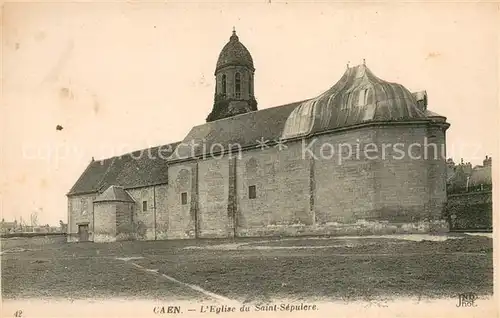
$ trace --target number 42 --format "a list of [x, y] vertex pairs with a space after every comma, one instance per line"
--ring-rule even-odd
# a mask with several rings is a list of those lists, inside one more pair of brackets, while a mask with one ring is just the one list
[[18, 310], [14, 313], [14, 317], [22, 317], [22, 312], [23, 314], [22, 310]]

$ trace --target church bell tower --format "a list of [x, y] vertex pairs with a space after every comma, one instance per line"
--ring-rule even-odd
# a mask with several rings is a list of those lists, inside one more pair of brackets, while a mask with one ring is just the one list
[[257, 110], [257, 103], [254, 96], [254, 74], [255, 70], [252, 57], [246, 47], [240, 41], [233, 27], [233, 31], [228, 43], [224, 46], [219, 56], [216, 67], [215, 74], [216, 85], [213, 108], [206, 120], [208, 122], [225, 118]]

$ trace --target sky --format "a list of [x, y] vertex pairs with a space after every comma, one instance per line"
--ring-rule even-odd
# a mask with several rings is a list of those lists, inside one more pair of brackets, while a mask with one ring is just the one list
[[451, 125], [447, 133], [448, 155], [458, 161], [462, 158], [476, 165], [487, 155], [498, 158], [499, 4], [465, 3], [400, 4], [388, 3], [286, 3], [259, 1], [229, 4], [209, 2], [175, 3], [62, 3], [6, 3], [2, 9], [2, 77], [0, 189], [2, 217], [8, 220], [25, 218], [37, 210], [39, 223], [56, 224], [67, 219], [67, 193], [93, 157], [97, 159], [148, 147], [182, 140], [192, 127], [203, 123], [213, 105], [215, 64], [220, 51], [228, 40], [234, 25], [241, 42], [251, 51], [255, 66], [255, 94], [261, 109], [317, 96], [337, 82], [345, 71], [347, 62], [353, 67], [364, 60], [374, 74], [385, 80], [402, 84], [411, 91], [427, 90], [430, 110], [446, 116]]

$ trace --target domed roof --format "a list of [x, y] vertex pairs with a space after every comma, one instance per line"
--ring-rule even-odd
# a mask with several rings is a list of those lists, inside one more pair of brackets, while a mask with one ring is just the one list
[[340, 80], [324, 93], [299, 105], [289, 116], [285, 125], [282, 138], [286, 139], [318, 132], [370, 122], [402, 121], [407, 120], [429, 120], [424, 109], [420, 108], [414, 95], [400, 84], [388, 82], [376, 77], [364, 64], [348, 68]]
[[235, 30], [233, 28], [233, 32], [228, 43], [224, 47], [219, 55], [216, 67], [216, 72], [222, 68], [226, 66], [234, 65], [241, 66], [248, 66], [253, 72], [254, 70], [253, 60], [247, 48], [240, 42]]

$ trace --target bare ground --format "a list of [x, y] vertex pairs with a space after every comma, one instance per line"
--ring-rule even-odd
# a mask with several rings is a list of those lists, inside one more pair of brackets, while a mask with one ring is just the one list
[[[67, 299], [104, 298], [124, 298], [194, 300], [205, 300], [211, 297], [184, 284], [191, 284], [217, 295], [243, 302], [263, 302], [277, 299], [326, 300], [368, 300], [378, 298], [419, 297], [455, 297], [458, 293], [473, 292], [483, 295], [493, 294], [493, 277], [492, 238], [466, 236], [462, 238], [443, 241], [411, 241], [392, 238], [324, 238], [287, 239], [189, 240], [110, 243], [65, 243], [63, 238], [23, 238], [2, 240], [2, 295], [5, 299], [28, 298], [63, 298]], [[179, 281], [167, 280], [162, 274]], [[137, 257], [129, 260], [116, 258]]]

